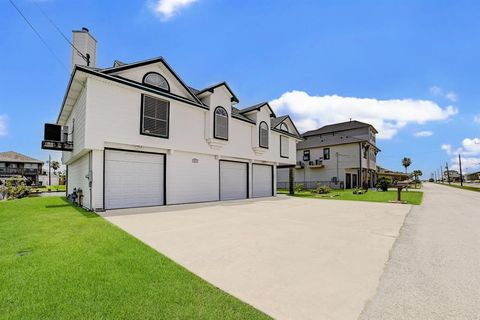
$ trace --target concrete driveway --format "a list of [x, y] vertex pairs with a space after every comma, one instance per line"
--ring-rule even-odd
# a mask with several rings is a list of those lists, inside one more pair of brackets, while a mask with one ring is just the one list
[[280, 196], [276, 198], [150, 208], [109, 211], [104, 215], [108, 220], [211, 283], [272, 316], [278, 319], [357, 319], [368, 299], [373, 297], [390, 250], [411, 207], [404, 205], [294, 198]]

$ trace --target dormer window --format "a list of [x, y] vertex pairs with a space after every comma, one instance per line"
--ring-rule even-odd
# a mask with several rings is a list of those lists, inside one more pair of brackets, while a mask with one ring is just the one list
[[259, 126], [259, 146], [263, 148], [268, 148], [269, 146], [269, 128], [266, 122], [262, 121]]
[[224, 140], [228, 140], [228, 114], [226, 110], [222, 107], [221, 108], [220, 106], [215, 109], [214, 114], [214, 138]]
[[159, 89], [166, 91], [170, 91], [169, 85], [166, 79], [161, 75], [155, 72], [149, 72], [144, 76], [143, 81], [144, 84], [154, 88]]
[[283, 123], [280, 125], [280, 130], [287, 132], [289, 132], [289, 130], [287, 124]]

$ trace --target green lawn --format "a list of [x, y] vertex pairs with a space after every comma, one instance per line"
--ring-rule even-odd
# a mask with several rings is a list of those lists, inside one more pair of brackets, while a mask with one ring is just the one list
[[49, 188], [52, 191], [66, 191], [66, 186], [64, 185], [60, 185], [58, 186], [44, 186], [36, 188], [32, 188], [32, 192], [47, 192]]
[[[323, 199], [346, 200], [360, 201], [379, 202], [387, 202], [390, 200], [397, 200], [397, 191], [391, 190], [386, 192], [374, 191], [370, 190], [365, 194], [359, 195], [353, 194], [352, 190], [332, 190], [329, 194], [321, 195], [312, 193], [309, 191], [295, 192], [294, 196], [299, 197], [310, 198]], [[406, 200], [409, 204], [418, 205], [422, 203], [423, 192], [417, 191], [402, 191], [402, 200]], [[281, 189], [277, 192], [283, 194], [288, 194], [288, 190]]]
[[0, 202], [0, 319], [268, 319], [266, 315], [211, 285], [97, 215], [72, 206], [61, 197], [39, 197], [4, 202]]
[[480, 192], [480, 187], [466, 186], [465, 185], [463, 186], [455, 184], [450, 184], [446, 183], [442, 184], [439, 183], [439, 185], [442, 185], [451, 187], [461, 189], [467, 190], [471, 191]]

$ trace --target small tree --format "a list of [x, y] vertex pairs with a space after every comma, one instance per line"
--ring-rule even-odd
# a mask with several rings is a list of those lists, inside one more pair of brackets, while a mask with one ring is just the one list
[[420, 170], [414, 170], [412, 173], [413, 178], [414, 176], [415, 188], [417, 187], [418, 180], [419, 182], [419, 177], [423, 175], [422, 171]]
[[57, 171], [60, 167], [60, 163], [57, 161], [51, 161], [51, 168], [53, 169], [54, 173], [56, 173], [56, 169]]
[[16, 199], [26, 197], [30, 193], [30, 189], [26, 184], [26, 182], [24, 178], [20, 176], [14, 176], [7, 179], [6, 178], [5, 185], [1, 187], [0, 188], [0, 193], [5, 194], [8, 200]]
[[407, 168], [412, 164], [412, 162], [410, 158], [406, 157], [405, 156], [402, 160], [402, 164], [405, 168], [405, 173], [408, 174]]

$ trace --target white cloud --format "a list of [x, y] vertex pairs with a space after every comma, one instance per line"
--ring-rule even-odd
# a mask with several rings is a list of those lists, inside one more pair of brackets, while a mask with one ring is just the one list
[[159, 15], [163, 20], [167, 20], [178, 14], [181, 10], [186, 8], [199, 0], [157, 0], [151, 4], [151, 7], [155, 13]]
[[462, 142], [462, 146], [458, 148], [454, 149], [451, 145], [445, 144], [441, 146], [442, 150], [446, 151], [447, 154], [452, 156], [451, 161], [452, 165], [452, 169], [457, 170], [459, 169], [459, 163], [458, 154], [460, 154], [462, 158], [462, 166], [465, 171], [467, 167], [469, 172], [480, 169], [480, 138], [465, 138]]
[[442, 88], [438, 86], [433, 86], [429, 88], [430, 92], [433, 96], [440, 97], [444, 98], [452, 102], [456, 102], [458, 99], [458, 97], [456, 93], [452, 91], [449, 91], [447, 92]]
[[269, 102], [273, 109], [277, 112], [291, 115], [300, 131], [305, 131], [315, 129], [323, 125], [346, 121], [350, 119], [371, 123], [379, 132], [378, 138], [390, 139], [402, 128], [411, 123], [423, 124], [430, 121], [444, 120], [458, 113], [457, 109], [453, 106], [441, 107], [434, 102], [426, 100], [399, 99], [385, 100], [380, 100], [369, 98], [343, 97], [338, 95], [312, 96], [303, 91], [291, 91], [283, 94], [277, 99]]
[[456, 94], [457, 93], [452, 92], [448, 92], [445, 96], [445, 98], [452, 102], [456, 102], [458, 98]]
[[414, 133], [414, 136], [419, 137], [429, 137], [433, 135], [434, 133], [431, 131], [419, 131]]
[[7, 116], [5, 115], [0, 115], [0, 136], [4, 136], [8, 134], [7, 123]]
[[478, 114], [474, 116], [474, 122], [479, 123], [480, 125], [480, 114]]

